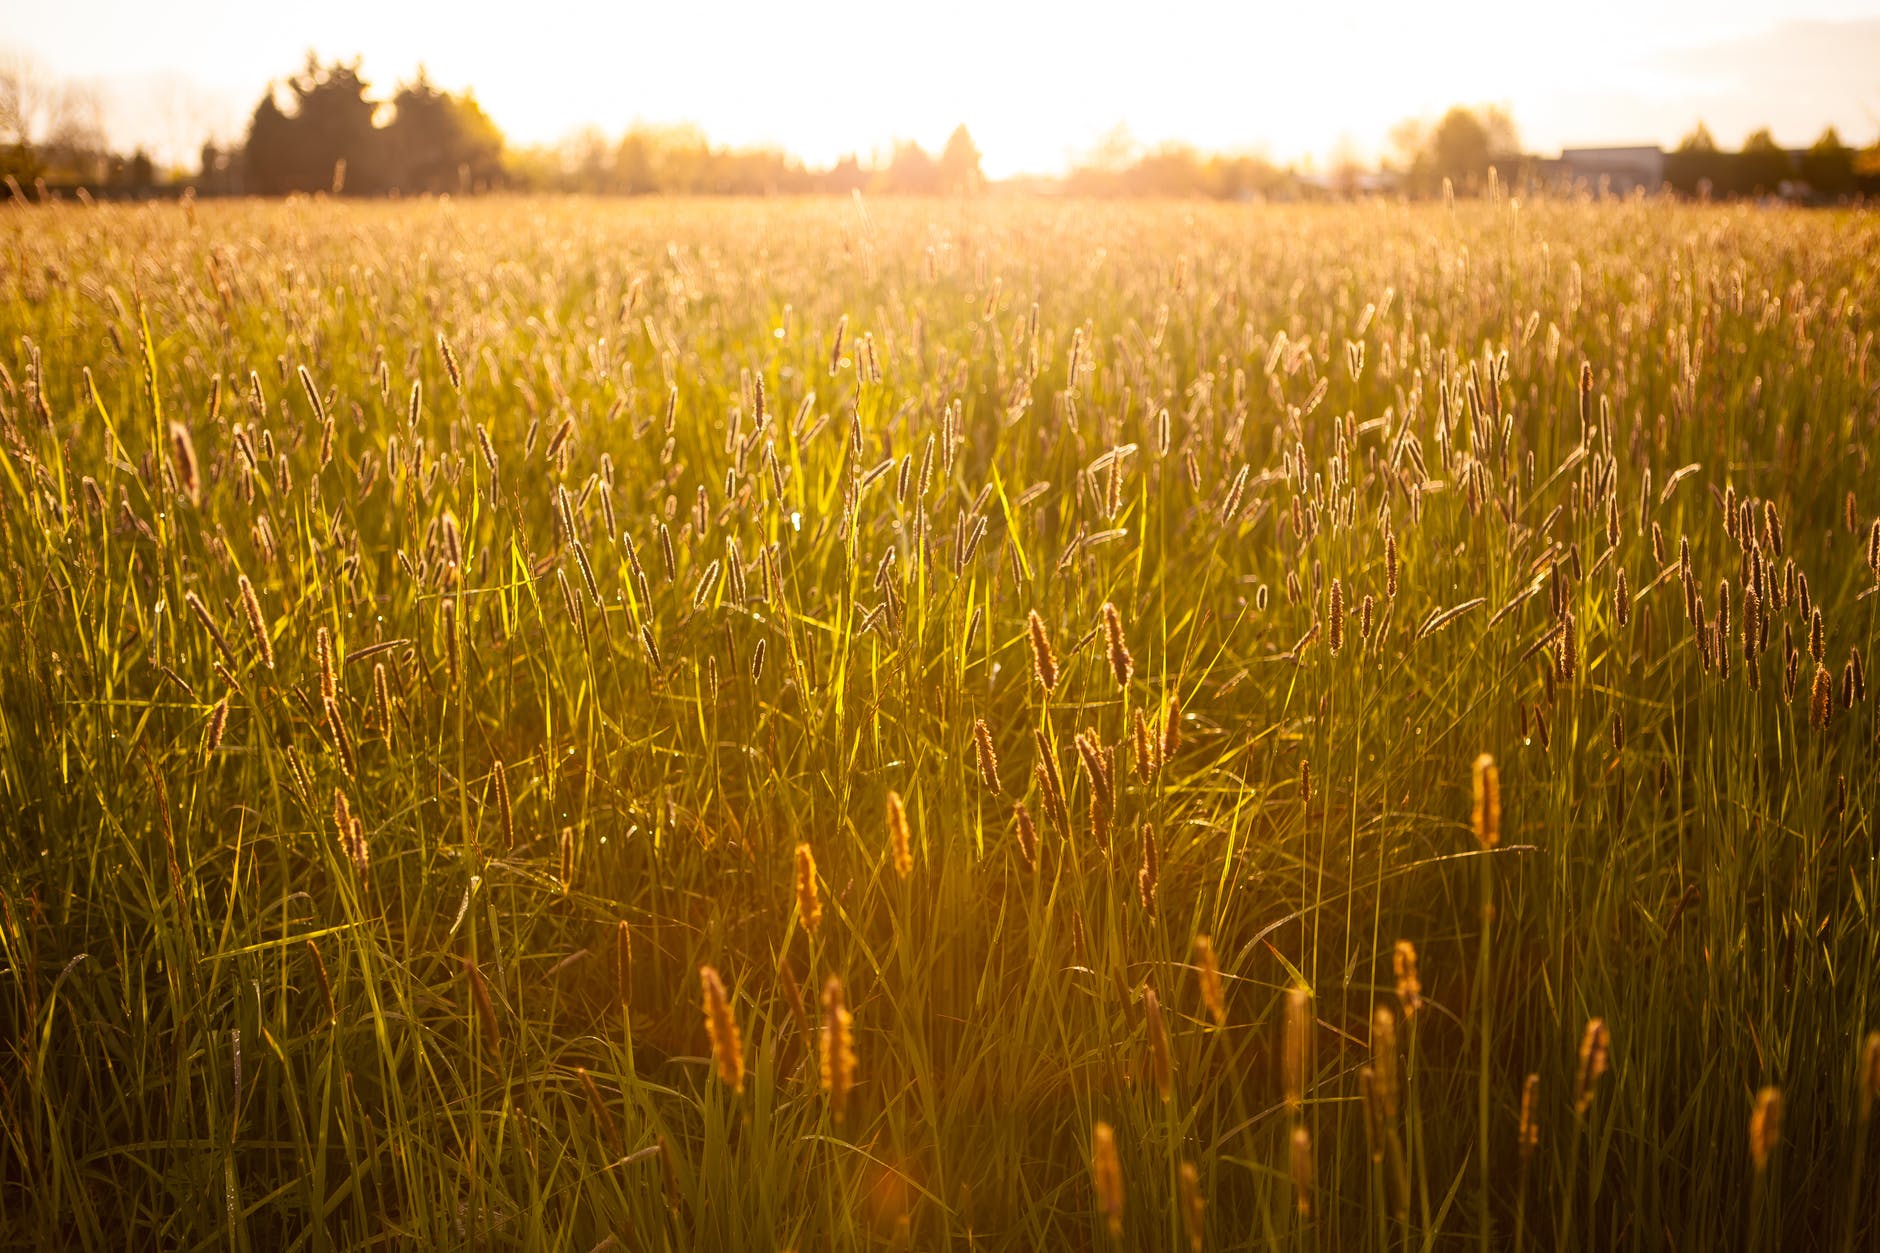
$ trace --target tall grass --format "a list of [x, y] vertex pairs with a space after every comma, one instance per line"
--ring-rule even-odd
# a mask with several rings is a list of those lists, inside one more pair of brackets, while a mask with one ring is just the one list
[[972, 203], [231, 205], [22, 209], [0, 215], [0, 557], [0, 1240], [35, 1247], [982, 1248], [1872, 1247], [1880, 1169], [1869, 1133], [1880, 978], [1873, 655], [1880, 224], [1866, 215], [1509, 200], [1311, 209]]

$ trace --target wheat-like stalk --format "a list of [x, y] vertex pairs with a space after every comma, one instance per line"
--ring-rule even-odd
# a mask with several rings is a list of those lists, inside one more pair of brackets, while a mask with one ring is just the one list
[[1393, 968], [1396, 994], [1406, 1022], [1414, 1016], [1421, 1004], [1422, 985], [1420, 981], [1417, 950], [1411, 941], [1400, 940], [1395, 943], [1393, 954]]
[[1114, 1131], [1109, 1122], [1099, 1121], [1094, 1124], [1092, 1140], [1092, 1163], [1093, 1183], [1099, 1210], [1112, 1240], [1120, 1240], [1123, 1234], [1124, 1184]]
[[1119, 612], [1113, 603], [1106, 601], [1101, 608], [1101, 624], [1105, 635], [1107, 653], [1113, 675], [1119, 687], [1127, 687], [1134, 672], [1134, 660], [1127, 646]]
[[1475, 838], [1483, 849], [1496, 848], [1500, 841], [1501, 809], [1499, 774], [1494, 758], [1490, 754], [1482, 753], [1473, 762], [1473, 798], [1472, 827]]
[[717, 970], [709, 965], [702, 965], [699, 970], [703, 992], [703, 1013], [716, 1073], [720, 1081], [738, 1095], [743, 1093], [745, 1072], [742, 1038], [727, 991]]
[[1609, 1048], [1609, 1032], [1603, 1019], [1596, 1017], [1589, 1020], [1583, 1034], [1576, 1074], [1573, 1105], [1575, 1113], [1583, 1117], [1595, 1099], [1599, 1081], [1608, 1068]]
[[911, 874], [913, 867], [913, 858], [910, 827], [902, 797], [897, 792], [890, 790], [886, 797], [886, 822], [893, 864], [897, 875], [904, 880]]
[[1307, 989], [1296, 987], [1286, 993], [1282, 1041], [1282, 1071], [1284, 1100], [1287, 1107], [1295, 1111], [1303, 1108], [1303, 1097], [1311, 1065], [1314, 1022], [1312, 993]]
[[1150, 1064], [1149, 1069], [1153, 1084], [1162, 1100], [1166, 1102], [1172, 1097], [1173, 1064], [1168, 1033], [1159, 999], [1153, 987], [1145, 987], [1143, 994], [1143, 1004], [1148, 1040]]
[[988, 791], [997, 794], [1001, 792], [998, 776], [998, 761], [993, 745], [990, 731], [984, 719], [980, 718], [975, 720], [972, 731], [977, 769], [982, 783]]
[[1205, 934], [1198, 934], [1192, 944], [1201, 1000], [1217, 1027], [1225, 1027], [1227, 1014], [1221, 975], [1211, 937]]
[[857, 1063], [853, 1034], [853, 1020], [842, 981], [832, 973], [825, 982], [822, 994], [823, 1023], [819, 1041], [819, 1069], [822, 1088], [829, 1098], [833, 1118], [838, 1124], [843, 1121], [849, 1097], [854, 1085]]
[[823, 913], [818, 886], [816, 865], [810, 844], [798, 842], [794, 850], [794, 885], [799, 921], [812, 936], [819, 930]]
[[1039, 684], [1048, 692], [1055, 691], [1059, 677], [1058, 663], [1050, 642], [1046, 625], [1036, 610], [1031, 610], [1028, 619], [1028, 633], [1032, 655], [1034, 676]]
[[1749, 1140], [1751, 1160], [1756, 1174], [1760, 1176], [1765, 1172], [1770, 1158], [1780, 1141], [1783, 1113], [1782, 1092], [1777, 1086], [1765, 1086], [1757, 1093], [1749, 1123]]

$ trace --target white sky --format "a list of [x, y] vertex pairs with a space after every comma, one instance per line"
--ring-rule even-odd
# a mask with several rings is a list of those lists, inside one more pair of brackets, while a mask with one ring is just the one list
[[1493, 0], [1291, 0], [1275, 2], [954, 0], [942, 5], [831, 3], [821, 0], [614, 3], [360, 0], [282, 6], [237, 0], [0, 0], [0, 53], [26, 53], [48, 77], [95, 88], [113, 141], [191, 160], [204, 133], [238, 140], [267, 81], [296, 71], [310, 48], [325, 58], [363, 56], [365, 76], [385, 95], [422, 61], [441, 87], [471, 87], [513, 143], [552, 142], [589, 123], [616, 133], [635, 120], [698, 123], [716, 143], [780, 145], [817, 164], [911, 138], [935, 151], [958, 122], [971, 128], [991, 175], [1057, 170], [1121, 123], [1142, 143], [1181, 139], [1207, 149], [1259, 151], [1285, 161], [1324, 156], [1344, 144], [1365, 155], [1385, 150], [1391, 126], [1405, 117], [1438, 115], [1450, 103], [1499, 103], [1510, 110], [1530, 151], [1551, 151], [1564, 144], [1676, 140], [1701, 117], [1726, 146], [1766, 123], [1784, 144], [1807, 144], [1830, 122], [1858, 146], [1880, 135], [1880, 0], [1582, 0], [1568, 7]]

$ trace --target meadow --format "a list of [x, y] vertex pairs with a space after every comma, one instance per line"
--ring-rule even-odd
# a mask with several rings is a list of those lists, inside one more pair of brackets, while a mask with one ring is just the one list
[[1866, 690], [1880, 583], [1880, 219], [1869, 214], [1498, 196], [1449, 204], [1267, 207], [948, 201], [221, 203], [0, 210], [0, 1245], [60, 1249], [1871, 1249], [1880, 1243], [1880, 960], [1876, 698]]

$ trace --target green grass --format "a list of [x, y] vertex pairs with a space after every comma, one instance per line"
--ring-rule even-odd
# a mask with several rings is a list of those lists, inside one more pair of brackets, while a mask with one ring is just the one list
[[[1840, 705], [1843, 666], [1874, 649], [1880, 219], [1634, 202], [1288, 209], [947, 202], [649, 204], [494, 202], [19, 209], [0, 214], [0, 650], [0, 1240], [25, 1248], [1107, 1249], [1090, 1160], [1094, 1125], [1114, 1127], [1125, 1187], [1122, 1247], [1182, 1249], [1181, 1163], [1197, 1167], [1208, 1248], [1873, 1248], [1880, 1162], [1860, 1118], [1862, 1038], [1880, 1024], [1875, 697]], [[1397, 1026], [1403, 1099], [1374, 1166], [1360, 1084], [1399, 939], [1416, 944], [1424, 1002]], [[839, 1123], [817, 1081], [817, 993], [834, 973], [853, 1008], [859, 1083]], [[699, 967], [722, 972], [744, 1039], [743, 1094], [713, 1077]], [[1729, 580], [1731, 674], [1704, 667], [1677, 564], [1684, 540], [1710, 623]], [[1282, 1101], [1284, 998], [1304, 984], [1316, 1019], [1301, 1106]], [[1752, 547], [1765, 563], [1769, 637], [1751, 688], [1738, 634]], [[1834, 717], [1811, 727], [1809, 634], [1787, 561], [1822, 612]], [[1492, 850], [1471, 834], [1471, 761], [1498, 760], [1504, 820]], [[1116, 755], [1108, 845], [1093, 828], [1077, 735]], [[1131, 722], [1174, 701], [1181, 751], [1139, 775]], [[1747, 1133], [1756, 1092], [1783, 1089], [1782, 1140], [1758, 1177]], [[1610, 1027], [1610, 1068], [1576, 1112], [1580, 1040], [1591, 1017]], [[1154, 1084], [1143, 989], [1156, 989], [1170, 1040], [1171, 1099]], [[1209, 1016], [1191, 957], [1198, 933], [1219, 953], [1227, 1022]], [[1063, 673], [1050, 693], [1032, 678], [1029, 612], [1045, 620]], [[795, 844], [814, 849], [822, 925], [800, 925]], [[1046, 816], [1037, 734], [1068, 789], [1069, 838]], [[1302, 1218], [1289, 1163], [1295, 1126], [1308, 1130], [1316, 1189]], [[894, 872], [887, 792], [906, 798], [914, 867]], [[1099, 623], [1116, 604], [1135, 673], [1119, 687]], [[360, 822], [371, 864], [355, 870], [335, 822], [336, 791]], [[1538, 1147], [1518, 1151], [1520, 1093], [1538, 1074]], [[276, 665], [265, 667], [237, 588], [251, 579]], [[335, 642], [335, 721], [322, 708], [319, 631]], [[1019, 855], [1012, 804], [1038, 820], [1038, 869]], [[982, 783], [971, 729], [986, 720], [1001, 792]], [[1159, 852], [1152, 910], [1139, 887], [1145, 826]], [[169, 424], [187, 428], [200, 466], [193, 491]], [[631, 934], [630, 994], [620, 1002], [615, 937]], [[1754, 503], [1751, 529], [1726, 528], [1725, 498]], [[1344, 599], [1341, 650], [1331, 652], [1331, 582]]]

